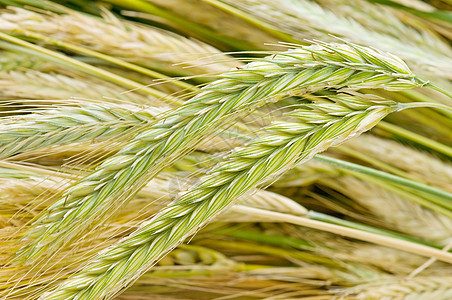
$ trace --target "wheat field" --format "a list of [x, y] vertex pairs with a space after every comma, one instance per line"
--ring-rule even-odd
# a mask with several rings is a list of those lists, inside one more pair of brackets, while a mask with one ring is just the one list
[[452, 0], [128, 0], [70, 1], [0, 0], [0, 299], [98, 300], [105, 299], [132, 300], [256, 299], [355, 300], [379, 299], [452, 300]]

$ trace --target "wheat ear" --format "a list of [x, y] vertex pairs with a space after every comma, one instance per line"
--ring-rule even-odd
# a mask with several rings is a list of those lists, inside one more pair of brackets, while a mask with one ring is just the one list
[[191, 39], [185, 38], [174, 33], [160, 29], [118, 19], [112, 14], [105, 10], [103, 19], [90, 16], [65, 8], [67, 14], [53, 14], [49, 13], [43, 14], [19, 8], [11, 8], [0, 13], [0, 30], [7, 31], [21, 30], [38, 33], [66, 42], [81, 45], [87, 48], [151, 67], [168, 71], [191, 74], [220, 73], [242, 64], [238, 61], [207, 44]]
[[[330, 88], [347, 87], [351, 89], [370, 88], [403, 89], [422, 85], [419, 81], [401, 60], [389, 54], [352, 44], [321, 44], [292, 49], [256, 62], [249, 63], [245, 68], [221, 74], [220, 79], [204, 87], [200, 93], [137, 136], [118, 153], [101, 164], [96, 171], [67, 191], [61, 199], [53, 204], [34, 225], [33, 229], [25, 236], [31, 242], [20, 254], [31, 260], [46, 252], [51, 254], [64, 244], [83, 232], [92, 224], [103, 220], [137, 191], [153, 176], [166, 166], [192, 149], [205, 138], [244, 113], [271, 101], [275, 101], [287, 95], [300, 94]], [[315, 118], [316, 112], [309, 115]]]
[[353, 42], [376, 47], [387, 51], [391, 51], [407, 61], [415, 71], [450, 79], [452, 75], [451, 47], [437, 39], [436, 43], [442, 43], [441, 52], [446, 51], [443, 49], [449, 49], [448, 54], [438, 53], [435, 49], [429, 45], [429, 47], [414, 43], [409, 40], [400, 41], [403, 35], [398, 36], [397, 38], [368, 29], [357, 22], [349, 18], [342, 17], [332, 12], [326, 10], [313, 1], [303, 0], [285, 0], [281, 1], [265, 0], [222, 0], [264, 20], [274, 25], [282, 31], [292, 35], [300, 40], [315, 37], [322, 40], [331, 40], [331, 34], [338, 36]]
[[452, 48], [435, 34], [435, 33], [424, 26], [415, 22], [411, 22], [409, 14], [405, 14], [401, 11], [387, 6], [376, 4], [363, 0], [353, 0], [349, 1], [339, 0], [320, 0], [318, 2], [328, 15], [332, 13], [342, 19], [352, 23], [350, 20], [354, 20], [368, 30], [374, 32], [389, 36], [395, 38], [399, 41], [418, 46], [422, 48], [427, 48], [440, 54], [450, 57]]
[[98, 141], [120, 136], [122, 134], [127, 133], [127, 129], [137, 128], [139, 126], [143, 127], [153, 121], [156, 115], [162, 113], [164, 109], [149, 107], [145, 109], [136, 106], [130, 105], [96, 104], [89, 104], [89, 105], [78, 107], [64, 107], [57, 109], [47, 109], [35, 111], [31, 114], [18, 117], [8, 117], [0, 118], [0, 158], [6, 158], [20, 152], [31, 149], [37, 149], [57, 145], [63, 145], [76, 142], [91, 141]]
[[46, 69], [50, 68], [51, 63], [42, 59], [28, 54], [20, 53], [9, 51], [2, 50], [0, 60], [0, 71], [9, 71], [25, 69], [29, 69], [29, 70], [33, 69], [37, 70]]
[[[315, 247], [312, 251], [321, 256], [335, 258], [333, 260], [350, 262], [354, 264], [373, 265], [382, 271], [400, 276], [405, 276], [410, 273], [413, 269], [425, 262], [425, 257], [393, 248], [378, 245], [371, 243], [360, 242], [353, 240], [325, 231], [314, 230], [307, 227], [297, 226], [290, 224], [281, 224], [271, 223], [267, 225], [271, 231], [281, 235], [299, 238], [309, 241], [313, 244], [322, 246]], [[445, 262], [442, 266], [449, 267]], [[442, 272], [442, 268], [439, 268], [438, 272]], [[373, 258], [369, 262], [369, 257]]]
[[391, 101], [381, 101], [360, 96], [338, 95], [338, 96], [316, 101], [288, 114], [295, 121], [286, 123], [277, 123], [263, 130], [260, 136], [253, 143], [234, 152], [208, 174], [201, 178], [201, 183], [191, 190], [181, 193], [179, 197], [138, 229], [119, 243], [103, 251], [94, 259], [90, 261], [82, 271], [61, 284], [55, 291], [43, 295], [40, 299], [106, 299], [110, 298], [141, 275], [166, 253], [192, 234], [227, 207], [237, 198], [249, 192], [258, 184], [262, 184], [275, 177], [294, 165], [305, 161], [332, 145], [338, 144], [351, 137], [369, 129], [389, 113], [398, 109], [397, 104]]
[[387, 225], [391, 226], [395, 229], [402, 232], [444, 245], [450, 242], [452, 234], [452, 220], [431, 210], [427, 209], [400, 196], [370, 182], [366, 182], [350, 176], [343, 176], [343, 177], [321, 180], [321, 182], [336, 189], [368, 209]]
[[[124, 88], [106, 81], [81, 74], [69, 74], [47, 73], [34, 70], [19, 70], [13, 71], [4, 71], [0, 72], [0, 86], [2, 90], [1, 98], [8, 99], [44, 99], [48, 100], [53, 99], [57, 100], [66, 99], [73, 97], [87, 99], [92, 99], [118, 103], [123, 102], [127, 102], [150, 105], [153, 104], [160, 105], [163, 103], [152, 96], [147, 96], [134, 92], [124, 93]], [[66, 73], [70, 73], [66, 69]]]

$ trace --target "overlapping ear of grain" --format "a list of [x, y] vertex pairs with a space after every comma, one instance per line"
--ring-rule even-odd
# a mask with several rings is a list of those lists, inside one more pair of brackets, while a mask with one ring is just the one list
[[194, 40], [185, 38], [174, 33], [157, 28], [120, 19], [106, 11], [102, 19], [93, 17], [72, 11], [67, 14], [45, 14], [17, 8], [10, 11], [3, 11], [0, 16], [0, 29], [7, 32], [17, 30], [42, 34], [48, 37], [82, 46], [129, 61], [170, 73], [193, 74], [214, 74], [226, 71], [239, 64], [231, 57], [222, 53], [210, 45]]
[[[313, 1], [307, 0], [267, 1], [249, 0], [243, 1], [227, 0], [224, 1], [244, 10], [253, 15], [279, 28], [283, 31], [294, 36], [299, 40], [310, 39], [333, 40], [338, 37], [354, 42], [374, 47], [397, 54], [408, 62], [411, 67], [419, 74], [427, 74], [438, 77], [444, 77], [450, 79], [452, 75], [449, 62], [452, 56], [452, 50], [449, 44], [430, 31], [409, 26], [396, 18], [391, 20], [398, 25], [380, 22], [376, 21], [378, 25], [372, 27], [360, 22], [359, 10], [353, 13], [358, 18], [354, 19], [335, 12], [334, 6], [328, 10]], [[349, 3], [346, 7], [355, 5], [359, 7], [373, 5], [366, 1], [355, 1], [355, 4]], [[387, 12], [387, 8], [374, 5], [372, 9], [381, 13]], [[374, 16], [368, 16], [364, 13], [368, 20]], [[391, 35], [384, 31], [391, 31]], [[388, 16], [392, 14], [388, 11]]]
[[[0, 299], [380, 299], [450, 299], [452, 254], [447, 252], [451, 245], [452, 187], [450, 132], [451, 63], [449, 0], [433, 2], [399, 1], [391, 7], [364, 0], [287, 0], [265, 1], [204, 0], [62, 1], [0, 0], [0, 187]], [[324, 157], [304, 163], [329, 148]], [[355, 137], [372, 128], [373, 133]], [[392, 112], [386, 123], [377, 124]], [[240, 51], [231, 54], [217, 49]]]

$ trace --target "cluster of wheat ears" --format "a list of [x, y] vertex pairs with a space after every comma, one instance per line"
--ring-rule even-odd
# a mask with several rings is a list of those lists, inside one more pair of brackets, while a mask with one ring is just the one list
[[452, 180], [452, 0], [425, 1], [315, 0], [204, 0], [62, 1], [0, 0], [0, 299], [113, 299], [132, 300], [157, 299], [313, 299], [452, 299]]

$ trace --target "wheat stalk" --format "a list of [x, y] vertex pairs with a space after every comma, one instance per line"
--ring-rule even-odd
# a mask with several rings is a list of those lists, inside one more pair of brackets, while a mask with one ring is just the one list
[[181, 194], [176, 201], [170, 204], [150, 220], [142, 224], [136, 231], [116, 245], [101, 252], [95, 259], [91, 260], [81, 272], [67, 280], [54, 291], [43, 295], [41, 299], [74, 299], [80, 297], [87, 297], [93, 299], [109, 298], [131, 282], [152, 266], [162, 256], [231, 204], [235, 199], [250, 191], [257, 185], [266, 182], [296, 164], [310, 159], [317, 153], [371, 128], [382, 118], [392, 111], [397, 110], [397, 103], [356, 96], [339, 95], [328, 100], [308, 104], [306, 109], [295, 110], [287, 115], [294, 118], [294, 122], [283, 124], [275, 124], [264, 130], [259, 138], [251, 144], [232, 153], [210, 173], [202, 177], [201, 183], [194, 188]]
[[134, 81], [105, 70], [83, 62], [63, 54], [40, 46], [29, 42], [23, 39], [17, 38], [12, 35], [0, 31], [0, 37], [2, 45], [7, 49], [13, 49], [21, 52], [32, 53], [38, 56], [44, 57], [49, 60], [58, 62], [58, 63], [83, 72], [106, 80], [135, 90], [138, 89], [144, 93], [157, 97], [164, 101], [166, 101], [171, 104], [176, 104], [180, 103], [180, 99], [172, 97], [169, 95], [150, 87], [138, 83]]
[[[267, 58], [261, 61], [251, 63], [245, 68], [224, 73], [219, 79], [203, 88], [201, 92], [136, 137], [118, 153], [101, 164], [95, 172], [67, 191], [59, 201], [55, 202], [35, 224], [33, 230], [26, 235], [31, 241], [28, 247], [22, 251], [21, 256], [35, 258], [44, 252], [52, 253], [66, 242], [77, 236], [95, 221], [104, 219], [115, 210], [111, 207], [118, 207], [145, 184], [148, 179], [156, 174], [163, 168], [194, 147], [206, 137], [244, 113], [271, 101], [276, 101], [286, 95], [301, 94], [329, 88], [346, 87], [350, 89], [369, 88], [403, 89], [422, 85], [402, 61], [394, 56], [356, 45], [325, 44], [296, 48]], [[309, 116], [315, 117], [316, 113], [310, 113]], [[76, 220], [83, 220], [82, 224]]]

